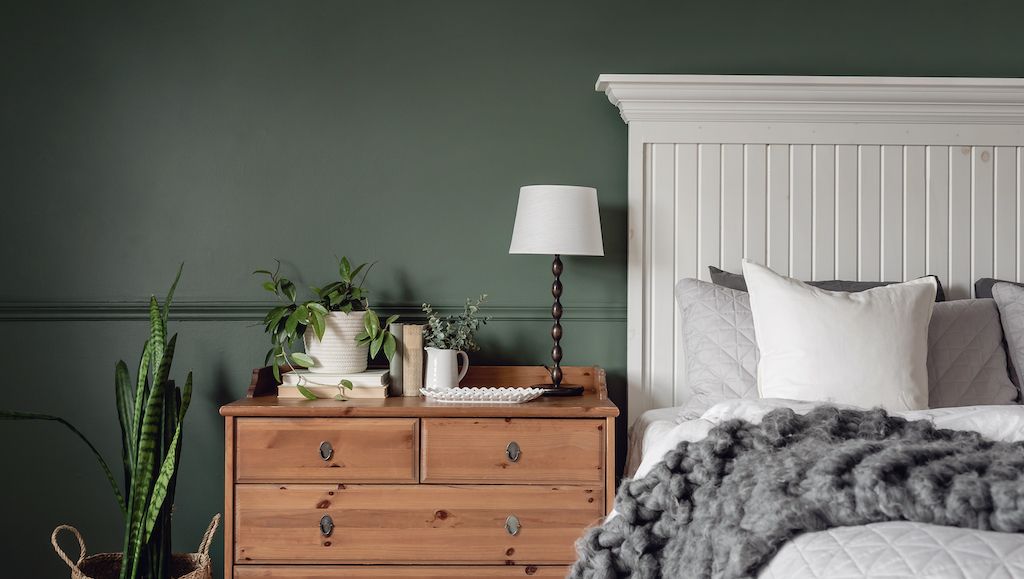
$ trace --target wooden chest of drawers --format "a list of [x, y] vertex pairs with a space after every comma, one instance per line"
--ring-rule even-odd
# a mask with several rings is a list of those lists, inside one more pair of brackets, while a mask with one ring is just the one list
[[[565, 367], [565, 381], [584, 385], [587, 390], [583, 397], [545, 398], [521, 405], [436, 404], [417, 397], [341, 402], [277, 400], [274, 383], [257, 373], [249, 398], [224, 406], [226, 446], [225, 468], [225, 577], [252, 579], [278, 576], [286, 579], [440, 577], [563, 577], [575, 557], [574, 544], [585, 528], [599, 521], [610, 510], [614, 491], [614, 418], [619, 412], [607, 397], [603, 370], [595, 367]], [[525, 385], [546, 381], [544, 367], [473, 367], [462, 385]]]

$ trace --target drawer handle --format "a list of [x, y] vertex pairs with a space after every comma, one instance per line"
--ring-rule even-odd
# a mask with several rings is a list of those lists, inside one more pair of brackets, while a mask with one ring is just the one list
[[333, 456], [334, 451], [332, 446], [329, 441], [322, 441], [319, 447], [319, 451], [320, 457], [325, 462], [330, 460]]
[[514, 440], [508, 444], [506, 450], [506, 454], [509, 460], [513, 462], [517, 462], [521, 455], [521, 450], [518, 444]]
[[517, 536], [521, 528], [521, 524], [518, 518], [514, 515], [509, 515], [505, 523], [505, 528], [508, 533], [512, 536]]
[[323, 537], [329, 537], [332, 535], [334, 528], [334, 524], [333, 520], [330, 515], [324, 515], [320, 521], [320, 530]]

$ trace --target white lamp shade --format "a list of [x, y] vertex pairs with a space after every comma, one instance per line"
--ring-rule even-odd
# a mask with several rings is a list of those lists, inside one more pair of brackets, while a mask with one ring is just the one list
[[521, 187], [509, 254], [579, 255], [596, 256], [604, 255], [596, 189], [588, 187], [553, 185], [535, 185]]

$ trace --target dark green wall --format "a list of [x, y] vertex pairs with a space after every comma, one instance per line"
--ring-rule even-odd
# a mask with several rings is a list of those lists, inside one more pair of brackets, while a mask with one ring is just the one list
[[[176, 512], [178, 549], [193, 549], [209, 516], [222, 508], [222, 425], [216, 407], [243, 394], [252, 367], [261, 361], [266, 341], [254, 321], [264, 298], [249, 273], [278, 257], [310, 283], [330, 274], [335, 253], [381, 261], [371, 277], [377, 303], [405, 310], [424, 300], [448, 306], [486, 290], [496, 318], [482, 333], [479, 362], [541, 363], [547, 356], [548, 259], [506, 255], [518, 186], [531, 183], [589, 184], [600, 190], [607, 258], [566, 259], [566, 364], [603, 364], [621, 398], [625, 365], [625, 125], [593, 84], [599, 73], [734, 73], [1013, 76], [1024, 74], [1019, 26], [1024, 10], [1017, 2], [914, 0], [861, 1], [489, 2], [61, 2], [24, 0], [0, 5], [0, 264], [0, 346], [7, 371], [2, 406], [59, 413], [75, 421], [116, 463], [118, 434], [112, 399], [112, 369], [117, 358], [136, 359], [147, 328], [138, 307], [150, 292], [164, 292], [178, 262], [187, 262], [174, 329], [180, 333], [176, 375], [195, 370], [197, 395], [189, 417]], [[65, 521], [83, 529], [91, 551], [118, 550], [119, 517], [100, 473], [80, 444], [52, 425], [0, 424], [5, 522], [0, 527], [0, 550], [9, 576], [60, 576], [59, 564], [46, 543], [51, 528]]]

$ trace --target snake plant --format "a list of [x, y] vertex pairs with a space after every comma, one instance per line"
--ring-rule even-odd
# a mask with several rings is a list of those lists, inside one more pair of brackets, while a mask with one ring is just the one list
[[0, 411], [0, 419], [55, 421], [67, 427], [88, 445], [107, 477], [124, 518], [124, 539], [120, 579], [160, 579], [168, 577], [171, 558], [171, 517], [182, 442], [182, 428], [192, 391], [192, 373], [188, 374], [183, 388], [176, 387], [169, 377], [174, 354], [177, 335], [167, 338], [167, 325], [169, 310], [181, 271], [181, 267], [162, 307], [154, 296], [149, 299], [150, 334], [144, 345], [136, 379], [132, 382], [126, 362], [120, 360], [115, 367], [114, 392], [122, 439], [123, 493], [108, 465], [96, 448], [79, 430], [62, 418], [46, 414]]

